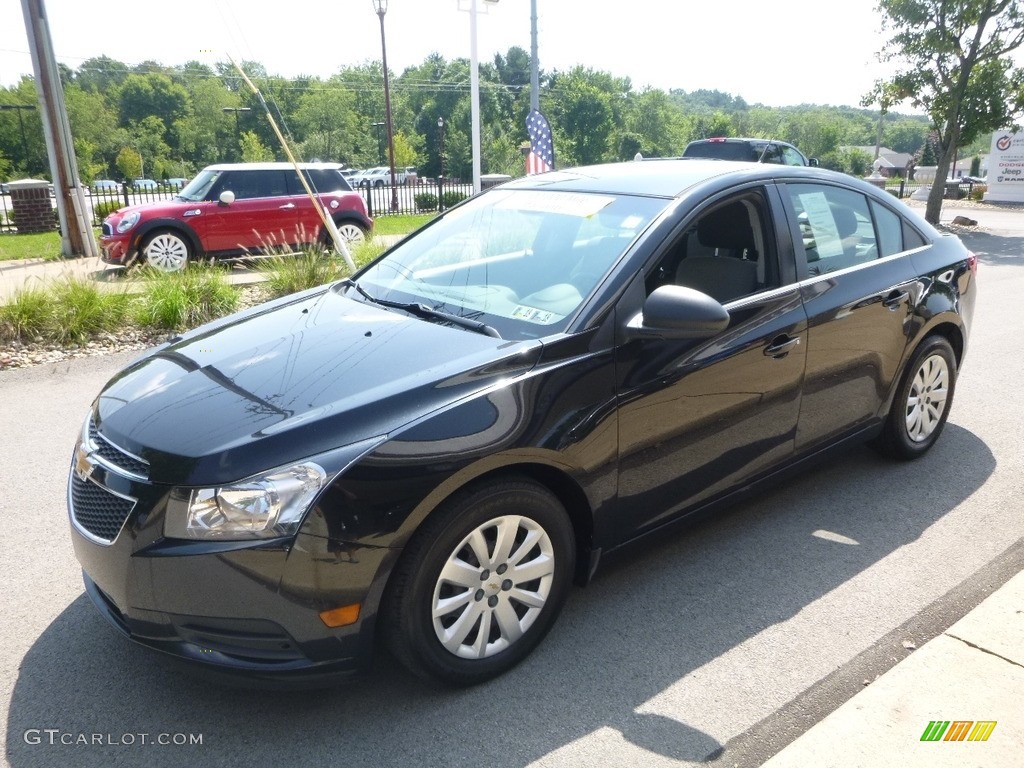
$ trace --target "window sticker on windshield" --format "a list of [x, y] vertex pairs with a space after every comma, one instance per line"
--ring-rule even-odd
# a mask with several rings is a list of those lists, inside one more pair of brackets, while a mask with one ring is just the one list
[[614, 197], [602, 195], [544, 191], [523, 191], [510, 194], [503, 200], [498, 202], [495, 207], [510, 208], [525, 211], [533, 211], [582, 217], [593, 216], [615, 201]]
[[803, 209], [807, 216], [819, 258], [826, 258], [840, 256], [844, 253], [839, 232], [825, 193], [819, 192], [798, 194]]
[[523, 305], [517, 305], [513, 311], [511, 316], [513, 318], [539, 324], [550, 324], [559, 320], [564, 316], [547, 311]]

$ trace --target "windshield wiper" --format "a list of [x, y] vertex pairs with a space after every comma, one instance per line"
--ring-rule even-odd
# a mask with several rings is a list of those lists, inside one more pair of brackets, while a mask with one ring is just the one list
[[345, 277], [342, 284], [355, 288], [358, 293], [369, 301], [384, 307], [405, 311], [423, 318], [449, 322], [464, 328], [475, 331], [494, 338], [502, 338], [499, 333], [494, 327], [480, 321], [432, 308], [418, 302], [395, 302], [373, 296], [355, 281]]

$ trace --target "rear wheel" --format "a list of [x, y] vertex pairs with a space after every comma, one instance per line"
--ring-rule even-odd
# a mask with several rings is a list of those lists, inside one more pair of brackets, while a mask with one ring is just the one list
[[943, 336], [928, 336], [916, 350], [904, 373], [882, 432], [870, 445], [888, 457], [906, 460], [917, 458], [927, 452], [940, 436], [952, 404], [957, 374], [956, 357], [950, 344]]
[[179, 271], [187, 265], [192, 255], [191, 248], [186, 238], [179, 233], [172, 230], [159, 230], [147, 236], [139, 250], [145, 264], [164, 272], [174, 272]]
[[[342, 239], [350, 246], [359, 244], [366, 240], [366, 231], [356, 222], [349, 220], [340, 220], [336, 222], [336, 226]], [[328, 252], [334, 251], [334, 244], [330, 233], [324, 228], [321, 233], [320, 242], [321, 246]]]
[[417, 675], [453, 685], [467, 685], [483, 682], [507, 671], [530, 653], [553, 625], [568, 593], [575, 557], [572, 528], [562, 504], [546, 489], [529, 481], [508, 481], [479, 487], [455, 498], [424, 523], [410, 543], [391, 580], [385, 600], [384, 632], [389, 648], [400, 661]]

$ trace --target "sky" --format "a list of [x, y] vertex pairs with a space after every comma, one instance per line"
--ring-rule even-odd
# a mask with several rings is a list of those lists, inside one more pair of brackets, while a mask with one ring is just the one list
[[[876, 57], [884, 42], [876, 0], [846, 0], [840, 5], [818, 0], [710, 0], [706, 1], [654, 0], [613, 4], [610, 0], [536, 0], [540, 70], [567, 70], [578, 65], [630, 79], [634, 89], [720, 90], [747, 101], [777, 107], [803, 103], [856, 107], [875, 80], [889, 73]], [[212, 65], [230, 58], [261, 61], [270, 74], [330, 76], [342, 67], [381, 60], [380, 25], [371, 0], [291, 0], [285, 3], [262, 0], [188, 0], [92, 3], [75, 0], [43, 0], [57, 60], [75, 69], [87, 58], [104, 55], [132, 65], [150, 59], [169, 66], [196, 60]], [[471, 56], [469, 0], [389, 0], [385, 23], [389, 70], [398, 74], [436, 52], [448, 59]], [[477, 59], [483, 63], [515, 46], [531, 50], [531, 0], [477, 1]], [[2, 0], [0, 7], [0, 85], [9, 86], [33, 71], [20, 1]]]

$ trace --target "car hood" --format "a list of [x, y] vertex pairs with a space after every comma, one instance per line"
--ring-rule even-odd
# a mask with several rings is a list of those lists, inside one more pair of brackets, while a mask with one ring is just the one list
[[148, 461], [152, 482], [186, 485], [212, 485], [230, 482], [371, 437], [390, 434], [432, 412], [528, 371], [536, 363], [543, 345], [538, 341], [508, 341], [428, 321], [343, 296], [341, 286], [271, 304], [199, 329], [146, 354], [114, 377], [97, 398], [93, 414], [102, 435], [115, 445]]

